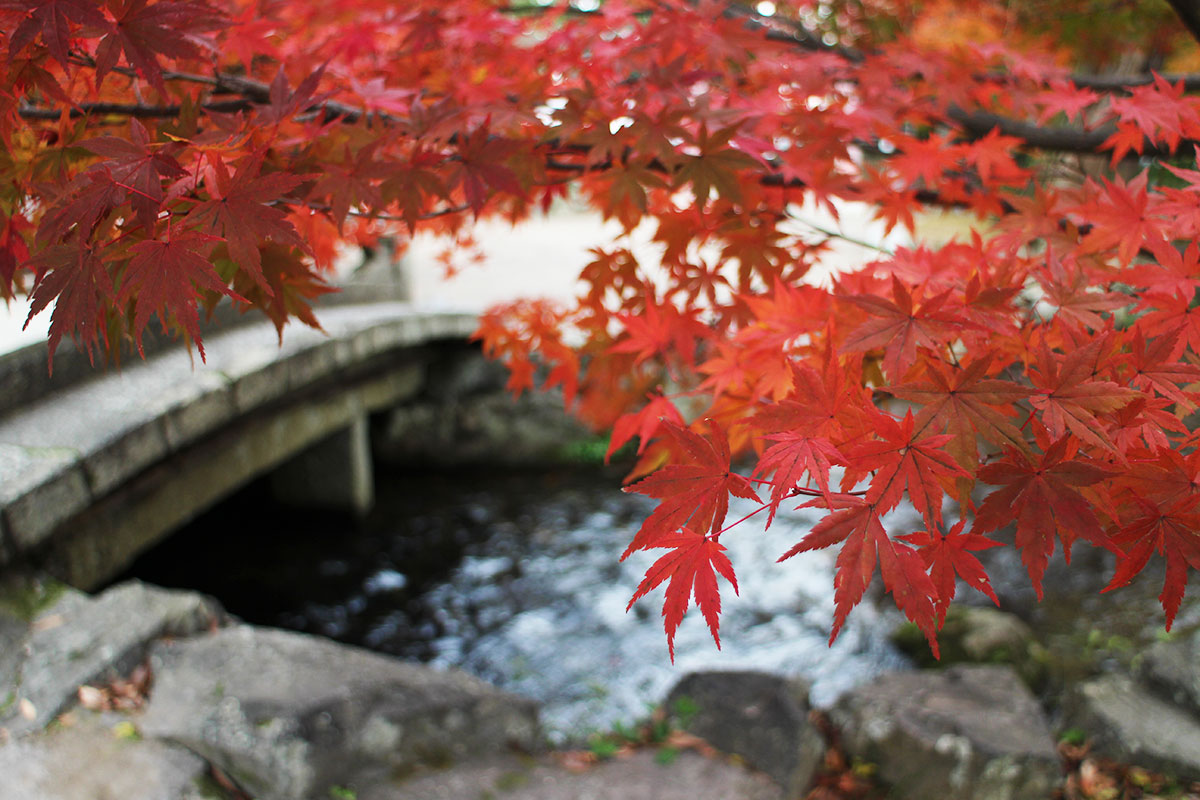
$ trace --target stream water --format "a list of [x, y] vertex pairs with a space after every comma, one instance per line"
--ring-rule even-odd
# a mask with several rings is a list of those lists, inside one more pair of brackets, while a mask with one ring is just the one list
[[[151, 582], [209, 592], [245, 620], [300, 630], [439, 665], [461, 667], [497, 685], [540, 700], [548, 733], [558, 742], [635, 719], [690, 670], [752, 668], [802, 676], [811, 682], [813, 703], [827, 706], [844, 690], [908, 663], [888, 639], [900, 619], [889, 599], [873, 594], [851, 614], [838, 640], [831, 646], [833, 552], [805, 554], [780, 565], [775, 560], [817, 522], [819, 510], [782, 511], [769, 530], [749, 522], [722, 537], [739, 576], [740, 597], [723, 585], [722, 650], [717, 650], [698, 612], [690, 613], [677, 634], [675, 664], [669, 661], [660, 613], [662, 589], [624, 610], [655, 553], [636, 553], [623, 563], [616, 560], [654, 504], [645, 498], [620, 492], [617, 476], [587, 470], [549, 474], [516, 472], [386, 473], [377, 476], [378, 507], [358, 523], [339, 515], [298, 512], [272, 505], [263, 486], [253, 486], [199, 519], [136, 564], [130, 574]], [[1019, 562], [996, 563], [993, 578], [1005, 601], [1068, 650], [1086, 648], [1118, 658], [1152, 638], [1161, 621], [1152, 580], [1120, 596], [1095, 594], [1111, 571], [1101, 562], [1050, 575], [1048, 603], [1034, 604]], [[753, 508], [734, 501], [730, 520]]]

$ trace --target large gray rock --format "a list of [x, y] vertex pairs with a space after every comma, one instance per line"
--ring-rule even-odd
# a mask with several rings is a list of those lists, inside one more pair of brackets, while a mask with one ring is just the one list
[[686, 730], [706, 740], [719, 750], [740, 756], [751, 766], [767, 774], [783, 788], [788, 797], [800, 796], [808, 787], [824, 752], [824, 740], [809, 720], [808, 686], [800, 681], [752, 671], [723, 672], [715, 671], [688, 674], [674, 687], [667, 699], [667, 709], [678, 709], [682, 701], [689, 705], [689, 713], [680, 715], [680, 721]]
[[108, 798], [124, 800], [199, 800], [213, 795], [204, 793], [207, 767], [202, 759], [182, 748], [160, 742], [119, 737], [107, 728], [94, 724], [84, 724], [78, 727], [62, 728], [37, 737], [27, 737], [0, 747], [0, 800], [104, 800]]
[[763, 774], [747, 770], [719, 759], [709, 759], [692, 752], [684, 752], [665, 764], [652, 751], [643, 750], [579, 771], [572, 771], [547, 759], [488, 758], [448, 770], [420, 773], [406, 780], [350, 780], [344, 788], [353, 790], [357, 800], [582, 800], [783, 800], [800, 795], [786, 795]]
[[1200, 715], [1200, 630], [1189, 635], [1155, 643], [1143, 655], [1138, 672], [1139, 680], [1171, 703], [1188, 709], [1191, 713]]
[[155, 648], [152, 663], [157, 682], [140, 726], [143, 734], [176, 742], [207, 758], [258, 800], [297, 800], [328, 797], [328, 790], [362, 769], [406, 770], [420, 764], [445, 765], [478, 755], [516, 748], [534, 750], [541, 744], [535, 703], [500, 691], [459, 671], [437, 671], [310, 636], [238, 625], [187, 641], [164, 642]]
[[849, 754], [878, 765], [880, 779], [894, 787], [896, 796], [921, 800], [940, 798], [947, 800], [1046, 800], [1061, 778], [1060, 763], [1041, 708], [1010, 667], [961, 665], [946, 670], [888, 674], [841, 697], [830, 716], [841, 729]]
[[2, 628], [11, 639], [4, 644], [15, 649], [20, 656], [0, 658], [0, 720], [0, 727], [17, 736], [38, 730], [75, 703], [79, 686], [104, 681], [125, 675], [146, 657], [150, 644], [162, 636], [185, 636], [210, 627], [224, 617], [216, 602], [193, 593], [167, 590], [131, 581], [111, 588], [94, 598], [70, 589], [63, 589], [56, 602], [37, 612], [22, 631], [9, 622]]
[[1157, 696], [1124, 675], [1106, 675], [1075, 687], [1064, 702], [1064, 726], [1082, 729], [1088, 736], [1093, 751], [1122, 762], [1136, 765], [1186, 780], [1200, 780], [1200, 721], [1182, 708]]

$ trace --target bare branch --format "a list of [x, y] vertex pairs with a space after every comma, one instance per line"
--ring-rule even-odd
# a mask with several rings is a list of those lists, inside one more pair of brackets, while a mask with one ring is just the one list
[[[106, 103], [82, 103], [67, 110], [72, 119], [84, 116], [120, 116], [146, 119], [151, 118], [170, 118], [179, 116], [182, 109], [178, 105], [162, 106], [153, 106], [138, 104]], [[29, 120], [55, 120], [60, 118], [63, 109], [47, 108], [23, 105], [18, 109], [19, 117]], [[230, 113], [251, 108], [250, 102], [244, 99], [205, 103], [200, 106], [203, 110]]]
[[[1113, 76], [1073, 75], [1068, 77], [1077, 87], [1106, 92], [1115, 92], [1124, 91], [1135, 87], [1153, 84], [1154, 76], [1150, 74], [1131, 76]], [[1200, 74], [1190, 73], [1160, 73], [1160, 76], [1172, 85], [1182, 82], [1186, 92], [1200, 92]]]
[[[996, 128], [1002, 134], [1020, 139], [1030, 148], [1045, 151], [1093, 154], [1102, 152], [1103, 142], [1116, 132], [1116, 127], [1110, 124], [1091, 130], [1069, 127], [1049, 127], [1001, 116], [990, 112], [978, 111], [967, 112], [956, 105], [947, 110], [947, 117], [962, 126], [963, 130], [973, 137], [983, 137]], [[1166, 148], [1146, 138], [1140, 155], [1158, 157], [1165, 157], [1177, 152], [1190, 149], [1198, 143], [1183, 139], [1175, 149]]]

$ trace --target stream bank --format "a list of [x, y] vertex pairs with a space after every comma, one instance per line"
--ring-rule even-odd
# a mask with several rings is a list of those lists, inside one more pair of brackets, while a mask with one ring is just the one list
[[[93, 597], [46, 583], [6, 589], [0, 610], [0, 763], [2, 799], [90, 800], [115, 793], [125, 800], [344, 800], [403, 800], [480, 797], [532, 800], [744, 797], [760, 800], [853, 796], [844, 794], [809, 795], [808, 786], [829, 787], [833, 764], [873, 764], [876, 786], [860, 797], [1045, 800], [1070, 787], [1048, 715], [1011, 666], [962, 664], [948, 669], [894, 672], [844, 694], [828, 712], [845, 752], [830, 750], [810, 711], [810, 686], [801, 680], [755, 671], [692, 672], [662, 702], [669, 711], [658, 750], [622, 745], [599, 761], [600, 752], [548, 751], [536, 703], [455, 670], [422, 666], [311, 636], [239, 623], [206, 596], [126, 582]], [[1058, 724], [1086, 724], [1094, 751], [1176, 776], [1174, 797], [1184, 797], [1190, 780], [1200, 780], [1199, 634], [1152, 646], [1135, 676], [1104, 677], [1079, 685], [1070, 699], [1082, 713]], [[1168, 786], [1145, 771], [1129, 771], [1146, 785]]]

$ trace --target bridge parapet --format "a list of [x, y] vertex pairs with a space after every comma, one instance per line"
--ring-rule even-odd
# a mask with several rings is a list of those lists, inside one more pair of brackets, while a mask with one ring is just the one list
[[69, 386], [0, 418], [0, 567], [32, 557], [71, 583], [86, 588], [107, 579], [137, 552], [240, 485], [336, 433], [361, 428], [366, 414], [393, 406], [421, 389], [428, 354], [422, 349], [444, 340], [463, 341], [475, 328], [476, 316], [465, 313], [419, 311], [399, 302], [322, 308], [317, 315], [326, 332], [290, 328], [281, 346], [270, 324], [243, 327], [207, 337], [205, 364], [179, 348]]

